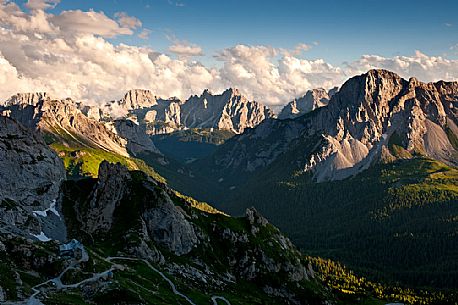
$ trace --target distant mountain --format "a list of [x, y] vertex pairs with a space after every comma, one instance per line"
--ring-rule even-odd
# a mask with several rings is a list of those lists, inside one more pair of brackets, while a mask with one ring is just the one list
[[123, 99], [109, 103], [101, 110], [104, 114], [105, 118], [110, 116], [114, 118], [125, 117], [147, 126], [147, 132], [150, 134], [164, 134], [179, 130], [190, 128], [227, 130], [238, 134], [243, 132], [247, 128], [253, 128], [266, 119], [274, 116], [273, 112], [263, 105], [254, 101], [250, 101], [239, 93], [238, 89], [229, 89], [218, 95], [213, 95], [207, 89], [199, 96], [191, 96], [187, 101], [181, 101], [175, 98], [167, 99], [162, 99], [155, 96], [148, 90], [135, 89], [128, 92]]
[[243, 133], [246, 128], [252, 128], [256, 126], [266, 119], [274, 116], [273, 112], [265, 106], [255, 101], [250, 101], [245, 97], [236, 89], [231, 88], [225, 91], [220, 95], [213, 95], [210, 91], [206, 90], [199, 96], [191, 96], [182, 106], [181, 119], [183, 124], [189, 128], [212, 128], [225, 130], [229, 130], [238, 134]]
[[284, 120], [269, 119], [220, 145], [212, 155], [189, 165], [195, 177], [205, 177], [208, 187], [204, 189], [193, 187], [186, 190], [191, 196], [214, 203], [219, 208], [237, 216], [245, 207], [254, 206], [289, 235], [304, 251], [339, 260], [370, 276], [417, 286], [456, 287], [458, 270], [454, 257], [458, 252], [456, 241], [457, 222], [452, 220], [458, 212], [457, 166], [458, 162], [458, 82], [423, 83], [414, 78], [404, 80], [396, 74], [385, 70], [372, 70], [367, 73], [349, 79], [330, 100], [329, 104], [294, 119]]
[[121, 155], [128, 156], [126, 148], [127, 141], [123, 139], [111, 131], [104, 125], [93, 119], [87, 117], [78, 109], [78, 105], [70, 99], [60, 100], [52, 98], [46, 94], [38, 94], [18, 94], [10, 98], [4, 105], [0, 105], [0, 113], [14, 119], [28, 128], [36, 129], [49, 138], [58, 138], [59, 142], [66, 143], [71, 146], [88, 146], [109, 151], [113, 151]]
[[135, 89], [127, 92], [121, 100], [107, 103], [102, 109], [102, 118], [107, 121], [115, 119], [127, 118], [140, 124], [145, 126], [148, 134], [163, 134], [172, 132], [183, 128], [181, 121], [181, 101], [175, 98], [163, 99], [153, 95], [150, 90]]
[[[211, 169], [216, 177], [232, 175], [239, 181], [241, 174], [248, 176], [267, 167], [277, 160], [282, 160], [288, 165], [282, 170], [289, 170], [289, 175], [295, 172], [302, 174], [310, 173], [317, 182], [343, 179], [361, 172], [378, 161], [390, 159], [409, 158], [419, 154], [424, 155], [451, 165], [457, 165], [457, 140], [458, 130], [457, 107], [458, 83], [441, 82], [425, 84], [413, 78], [408, 81], [391, 72], [380, 70], [372, 70], [368, 73], [349, 79], [331, 99], [328, 106], [319, 108], [308, 114], [289, 121], [275, 120], [266, 120], [256, 128], [232, 139], [218, 149], [212, 157], [204, 162], [207, 169]], [[205, 166], [199, 163], [198, 167]]]
[[[152, 141], [146, 134], [144, 128], [128, 120], [104, 122], [98, 120], [95, 111], [89, 112], [89, 108], [82, 105], [70, 99], [61, 100], [52, 98], [45, 93], [36, 93], [32, 94], [16, 94], [0, 106], [0, 114], [12, 118], [23, 125], [27, 127], [40, 132], [48, 144], [66, 160], [65, 164], [70, 175], [96, 175], [100, 163], [109, 156], [112, 161], [127, 163], [126, 158], [142, 153], [152, 155], [161, 162], [165, 162], [162, 155], [154, 145]], [[138, 169], [138, 164], [130, 163], [132, 169]], [[80, 109], [87, 111], [85, 115]]]
[[328, 91], [322, 88], [318, 89], [309, 90], [305, 95], [292, 101], [286, 105], [284, 107], [278, 116], [278, 119], [291, 119], [303, 115], [316, 109], [320, 107], [326, 106], [329, 102], [330, 98], [338, 91], [338, 87], [336, 87]]

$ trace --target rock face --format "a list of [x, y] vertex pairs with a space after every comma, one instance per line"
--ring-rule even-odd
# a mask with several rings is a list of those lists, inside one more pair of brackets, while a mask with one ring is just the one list
[[113, 152], [125, 156], [129, 156], [126, 149], [127, 141], [109, 130], [104, 124], [83, 114], [78, 108], [78, 104], [70, 99], [60, 100], [51, 99], [45, 94], [18, 94], [6, 102], [4, 106], [0, 106], [0, 113], [16, 120], [25, 126], [31, 128], [38, 130], [42, 133], [59, 139], [59, 141], [70, 146], [88, 146]]
[[161, 154], [159, 150], [155, 146], [150, 137], [147, 136], [145, 125], [140, 125], [130, 120], [114, 120], [113, 125], [115, 130], [118, 135], [127, 140], [127, 150], [131, 155], [136, 156], [140, 153], [148, 153]]
[[239, 93], [238, 89], [228, 89], [220, 95], [213, 95], [206, 89], [201, 96], [193, 96], [182, 105], [181, 116], [181, 121], [186, 127], [193, 128], [214, 128], [230, 130], [236, 133], [242, 133], [247, 128], [253, 128], [266, 119], [274, 116], [272, 111], [263, 105], [254, 101], [250, 101]]
[[[179, 277], [191, 287], [195, 285], [213, 289], [248, 281], [269, 295], [281, 299], [280, 303], [291, 304], [310, 304], [305, 299], [314, 297], [308, 294], [300, 295], [313, 279], [313, 272], [302, 254], [295, 248], [293, 244], [253, 208], [247, 210], [245, 217], [232, 218], [214, 209], [202, 209], [193, 201], [178, 195], [166, 186], [138, 172], [128, 172], [122, 165], [103, 162], [99, 170], [98, 180], [91, 185], [82, 180], [70, 183], [65, 188], [64, 197], [78, 203], [75, 208], [78, 221], [70, 231], [77, 237], [92, 236], [87, 242], [108, 241], [118, 245], [119, 256], [125, 253], [161, 264], [164, 269], [175, 278]], [[317, 297], [314, 304], [324, 304], [323, 297]], [[82, 188], [93, 188], [89, 195], [82, 192]], [[75, 197], [70, 189], [76, 186], [79, 194]]]
[[124, 109], [129, 110], [151, 107], [152, 106], [157, 105], [157, 98], [148, 90], [134, 89], [136, 90], [131, 90], [126, 93], [123, 99], [119, 103]]
[[179, 256], [189, 253], [198, 243], [198, 239], [193, 226], [186, 218], [184, 213], [176, 207], [165, 192], [157, 194], [159, 196], [155, 198], [158, 203], [155, 208], [144, 211], [142, 218], [145, 222], [149, 234], [156, 243], [167, 248], [171, 252]]
[[106, 120], [127, 118], [144, 126], [147, 134], [160, 134], [169, 133], [182, 128], [180, 120], [180, 107], [181, 101], [175, 98], [166, 99], [162, 99], [153, 95], [151, 91], [140, 89], [136, 89], [128, 91], [122, 100], [109, 102], [103, 108], [104, 117], [108, 119]]
[[338, 91], [337, 87], [328, 91], [322, 88], [310, 90], [303, 96], [290, 102], [283, 108], [278, 117], [278, 119], [292, 119], [305, 114], [314, 110], [320, 107], [326, 106], [329, 102], [330, 98]]
[[27, 129], [12, 119], [0, 115], [0, 161], [2, 165], [0, 169], [0, 183], [1, 187], [0, 196], [0, 227], [31, 238], [30, 234], [46, 237], [60, 239], [65, 238], [65, 228], [62, 220], [56, 208], [60, 201], [59, 194], [61, 184], [65, 178], [65, 172], [63, 163], [56, 154], [49, 149], [40, 135], [32, 130]]
[[211, 168], [220, 177], [223, 172], [239, 176], [243, 173], [248, 174], [266, 167], [279, 159], [292, 171], [310, 172], [317, 182], [343, 179], [360, 172], [375, 162], [386, 159], [400, 158], [391, 148], [396, 145], [410, 155], [421, 154], [455, 166], [458, 164], [456, 141], [458, 135], [457, 123], [458, 83], [441, 82], [425, 84], [413, 78], [408, 81], [391, 72], [383, 70], [372, 70], [365, 74], [350, 78], [331, 99], [328, 105], [315, 110], [310, 115], [292, 120], [266, 120], [256, 128], [225, 143], [212, 158], [195, 166]]
[[111, 164], [105, 161], [100, 164], [97, 184], [89, 197], [89, 207], [87, 210], [83, 210], [82, 219], [86, 219], [82, 224], [86, 233], [93, 234], [107, 233], [111, 229], [113, 222], [115, 209], [119, 206], [122, 200], [129, 190], [128, 183], [131, 178], [127, 168], [119, 164]]
[[250, 101], [239, 93], [237, 89], [228, 89], [220, 95], [213, 95], [206, 89], [201, 96], [191, 96], [187, 101], [183, 102], [175, 98], [163, 99], [154, 96], [149, 90], [130, 90], [121, 101], [108, 103], [104, 109], [106, 116], [116, 117], [113, 113], [119, 112], [124, 113], [124, 117], [128, 117], [142, 125], [145, 125], [148, 134], [161, 134], [170, 133], [174, 131], [189, 128], [211, 128], [229, 130], [235, 133], [241, 133], [247, 128], [252, 128], [256, 126], [265, 119], [274, 116], [273, 112], [263, 105], [254, 101]]
[[[89, 202], [89, 205], [79, 205], [77, 208], [81, 222], [82, 230], [92, 236], [97, 236], [109, 239], [110, 231], [120, 225], [118, 221], [127, 221], [122, 219], [126, 216], [119, 211], [127, 208], [132, 210], [133, 219], [126, 220], [132, 224], [141, 222], [141, 234], [144, 238], [146, 243], [153, 241], [176, 255], [180, 256], [188, 253], [194, 248], [198, 241], [193, 225], [187, 220], [184, 212], [173, 204], [168, 193], [169, 189], [162, 185], [158, 186], [157, 182], [149, 178], [138, 185], [133, 179], [130, 172], [123, 166], [119, 164], [111, 164], [105, 161], [100, 164], [98, 179], [91, 193], [83, 202]], [[158, 252], [154, 249], [146, 250], [143, 246], [143, 252]], [[131, 208], [132, 202], [136, 202]]]

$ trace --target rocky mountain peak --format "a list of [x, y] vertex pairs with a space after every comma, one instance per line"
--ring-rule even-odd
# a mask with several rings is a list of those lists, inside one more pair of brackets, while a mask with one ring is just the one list
[[280, 119], [291, 119], [303, 115], [316, 109], [320, 107], [326, 106], [329, 102], [330, 98], [337, 92], [337, 88], [334, 88], [328, 91], [328, 90], [321, 88], [316, 89], [308, 90], [305, 95], [299, 98], [295, 99], [289, 103], [283, 108], [278, 117]]
[[230, 88], [226, 89], [223, 93], [223, 95], [226, 94], [226, 93], [231, 95], [232, 96], [242, 96], [241, 91], [240, 93], [239, 89], [235, 88]]
[[206, 89], [200, 97], [192, 96], [181, 106], [181, 123], [185, 126], [191, 128], [214, 128], [230, 130], [236, 133], [242, 133], [247, 128], [251, 128], [257, 125], [265, 119], [274, 116], [273, 112], [267, 107], [257, 102], [248, 100], [245, 96], [241, 95], [238, 89], [230, 88], [219, 94], [213, 95]]
[[345, 82], [336, 96], [340, 96], [338, 100], [345, 103], [338, 106], [344, 107], [353, 105], [358, 106], [361, 104], [375, 104], [383, 107], [403, 90], [408, 83], [398, 75], [396, 73], [384, 70], [373, 69], [364, 74], [351, 78]]
[[[249, 173], [269, 165], [284, 153], [292, 150], [291, 145], [302, 145], [307, 146], [315, 142], [314, 151], [300, 155], [291, 164], [301, 164], [303, 172], [312, 173], [317, 182], [343, 179], [357, 174], [379, 161], [400, 158], [399, 149], [403, 151], [402, 158], [424, 155], [451, 165], [457, 165], [458, 153], [456, 145], [458, 116], [458, 83], [424, 83], [414, 78], [407, 81], [395, 73], [385, 70], [374, 69], [348, 80], [330, 99], [328, 105], [308, 116], [302, 116], [286, 121], [267, 121], [251, 132], [246, 133], [227, 145], [238, 146], [220, 150], [221, 155], [213, 161], [217, 164], [231, 164], [242, 167], [245, 172]], [[290, 113], [298, 106], [297, 100], [290, 104]], [[248, 153], [245, 147], [263, 147], [257, 150]], [[324, 91], [320, 90], [304, 95], [309, 97]], [[240, 173], [240, 168], [233, 172]], [[391, 148], [396, 144], [397, 150]]]
[[17, 95], [12, 98], [16, 104], [9, 104], [5, 106], [0, 106], [0, 112], [4, 115], [12, 118], [28, 128], [37, 130], [44, 134], [48, 134], [68, 145], [83, 145], [115, 152], [124, 156], [128, 155], [126, 148], [127, 142], [110, 130], [102, 123], [85, 115], [79, 108], [82, 106], [68, 98], [63, 100], [53, 99], [41, 94], [26, 94], [18, 96]]
[[127, 92], [121, 101], [119, 101], [119, 104], [126, 109], [130, 110], [148, 107], [152, 106], [157, 105], [157, 97], [153, 95], [150, 90], [140, 89], [132, 89]]
[[50, 96], [45, 92], [37, 92], [33, 93], [18, 93], [14, 95], [10, 98], [4, 103], [5, 106], [20, 105], [28, 105], [35, 106], [39, 103], [45, 100], [50, 99]]

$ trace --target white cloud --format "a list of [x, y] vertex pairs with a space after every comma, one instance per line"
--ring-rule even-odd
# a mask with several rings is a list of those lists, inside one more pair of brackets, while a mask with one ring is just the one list
[[203, 54], [202, 47], [173, 39], [169, 50], [177, 54], [176, 58], [156, 51], [150, 48], [110, 43], [107, 38], [119, 35], [133, 35], [133, 30], [138, 28], [140, 37], [147, 37], [149, 30], [140, 28], [140, 22], [124, 14], [118, 14], [115, 21], [102, 12], [64, 11], [57, 16], [40, 9], [24, 11], [14, 3], [0, 0], [0, 99], [5, 99], [17, 92], [32, 91], [49, 91], [53, 96], [68, 97], [100, 103], [119, 98], [128, 90], [134, 88], [150, 88], [156, 95], [165, 97], [174, 96], [184, 99], [193, 94], [197, 94], [208, 88], [217, 93], [228, 87], [237, 87], [250, 98], [275, 106], [284, 104], [312, 88], [321, 87], [329, 88], [343, 83], [348, 77], [365, 72], [372, 68], [383, 68], [395, 71], [404, 77], [414, 76], [425, 81], [458, 79], [458, 61], [440, 57], [430, 56], [417, 52], [411, 56], [384, 57], [372, 55], [366, 55], [355, 61], [339, 67], [330, 64], [321, 59], [311, 60], [298, 57], [299, 53], [307, 50], [311, 45], [300, 44], [292, 50], [287, 51], [266, 46], [256, 46], [238, 45], [219, 51], [215, 57], [218, 63], [218, 68], [205, 66], [190, 57]]
[[313, 46], [303, 43], [299, 43], [290, 53], [291, 55], [295, 55], [296, 56], [300, 55], [304, 52], [309, 51], [312, 47]]
[[115, 13], [115, 17], [116, 17], [120, 25], [123, 27], [131, 29], [135, 29], [141, 27], [142, 25], [142, 23], [138, 18], [131, 16], [124, 12], [119, 12]]
[[149, 39], [149, 37], [152, 31], [148, 29], [147, 30], [146, 28], [142, 30], [138, 35], [138, 37], [145, 40]]
[[203, 51], [201, 47], [195, 44], [191, 44], [187, 42], [183, 41], [175, 41], [173, 45], [169, 46], [169, 51], [177, 55], [182, 56], [204, 56]]
[[28, 0], [26, 4], [24, 5], [28, 8], [32, 10], [45, 10], [50, 8], [54, 8], [56, 5], [60, 3], [60, 0]]
[[359, 73], [363, 73], [372, 68], [380, 68], [390, 70], [397, 73], [405, 78], [416, 77], [425, 82], [430, 82], [440, 80], [445, 80], [449, 81], [458, 80], [458, 60], [452, 60], [439, 56], [429, 56], [417, 50], [413, 56], [397, 56], [389, 58], [373, 55], [363, 55], [360, 59], [349, 64], [347, 64], [346, 71], [347, 75], [353, 75]]
[[[59, 34], [92, 34], [110, 38], [119, 35], [129, 35], [133, 34], [131, 27], [123, 26], [123, 25], [108, 17], [102, 12], [98, 12], [92, 11], [84, 12], [80, 10], [70, 10], [68, 11], [64, 11], [59, 15], [54, 16], [50, 14], [48, 18], [51, 23], [59, 28]], [[121, 18], [131, 18], [127, 16]]]
[[331, 87], [343, 81], [343, 72], [338, 68], [326, 63], [322, 60], [312, 60], [300, 59], [293, 56], [288, 52], [284, 52], [280, 56], [281, 51], [274, 48], [263, 46], [254, 46], [239, 45], [223, 50], [216, 58], [223, 62], [223, 68], [220, 70], [223, 83], [227, 86], [236, 86], [245, 94], [253, 98], [273, 106], [284, 104], [293, 98], [303, 94], [309, 89], [317, 87]]

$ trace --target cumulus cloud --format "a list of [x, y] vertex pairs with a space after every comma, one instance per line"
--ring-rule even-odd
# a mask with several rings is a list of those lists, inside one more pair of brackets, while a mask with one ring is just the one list
[[24, 5], [28, 8], [32, 10], [44, 10], [48, 9], [53, 8], [58, 4], [60, 3], [60, 0], [28, 0], [26, 4]]
[[304, 52], [305, 52], [311, 49], [312, 47], [313, 46], [304, 43], [300, 43], [290, 52], [291, 54], [297, 56]]
[[347, 74], [352, 75], [365, 72], [370, 69], [375, 68], [380, 68], [390, 70], [397, 73], [405, 78], [416, 77], [423, 81], [430, 82], [432, 81], [443, 80], [451, 81], [458, 80], [458, 60], [452, 60], [439, 56], [429, 56], [417, 50], [413, 56], [396, 56], [392, 58], [388, 58], [374, 55], [364, 55], [358, 60], [351, 63], [347, 64], [346, 70]]
[[202, 56], [203, 54], [202, 48], [200, 46], [192, 44], [180, 43], [176, 43], [170, 46], [169, 47], [169, 51], [178, 55], [183, 56]]
[[70, 10], [68, 11], [64, 11], [59, 15], [48, 17], [49, 22], [58, 27], [59, 27], [59, 34], [92, 34], [110, 38], [119, 35], [129, 35], [133, 34], [132, 27], [125, 26], [127, 21], [123, 20], [123, 18], [132, 18], [127, 16], [119, 18], [124, 24], [119, 23], [105, 15], [103, 12], [90, 11], [86, 12], [79, 10]]
[[119, 35], [133, 35], [138, 28], [140, 37], [147, 37], [150, 30], [142, 29], [140, 21], [123, 13], [118, 14], [112, 19], [102, 12], [64, 11], [57, 15], [46, 12], [47, 6], [39, 6], [29, 11], [24, 11], [14, 3], [0, 0], [0, 99], [5, 99], [18, 92], [31, 91], [48, 91], [54, 96], [72, 98], [100, 103], [119, 98], [128, 90], [134, 88], [150, 88], [156, 95], [164, 97], [175, 96], [185, 99], [208, 88], [215, 92], [220, 92], [228, 87], [236, 87], [248, 97], [275, 107], [286, 103], [310, 89], [318, 87], [328, 88], [341, 84], [349, 77], [372, 68], [383, 68], [395, 71], [405, 77], [415, 76], [424, 81], [431, 81], [441, 79], [458, 80], [458, 61], [440, 57], [428, 56], [418, 51], [411, 56], [399, 56], [388, 58], [368, 54], [353, 62], [347, 63], [340, 67], [334, 66], [321, 59], [310, 60], [297, 56], [308, 49], [310, 45], [300, 44], [291, 51], [265, 46], [238, 45], [219, 51], [215, 56], [217, 67], [206, 66], [194, 60], [192, 56], [204, 54], [201, 47], [173, 39], [169, 51], [179, 56], [169, 56], [151, 48], [112, 43], [106, 39]]
[[119, 24], [123, 27], [131, 29], [135, 29], [141, 27], [142, 25], [142, 23], [138, 18], [131, 16], [124, 12], [119, 12], [115, 13], [115, 17], [116, 17]]
[[331, 87], [343, 81], [343, 74], [340, 68], [336, 67], [326, 63], [322, 60], [309, 60], [296, 58], [289, 53], [280, 54], [282, 50], [278, 50], [272, 47], [260, 46], [237, 45], [237, 46], [223, 50], [215, 58], [223, 62], [223, 68], [220, 70], [223, 83], [227, 86], [236, 86], [243, 92], [253, 98], [273, 106], [283, 104], [295, 97], [303, 94], [309, 89], [319, 87]]

